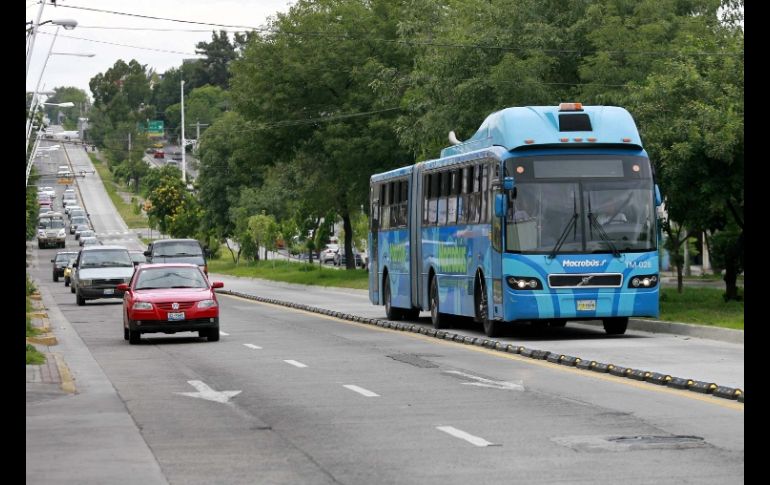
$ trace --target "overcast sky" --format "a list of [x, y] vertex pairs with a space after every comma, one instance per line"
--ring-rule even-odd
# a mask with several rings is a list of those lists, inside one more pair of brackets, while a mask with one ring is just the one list
[[[195, 58], [195, 46], [199, 41], [211, 41], [212, 30], [243, 30], [236, 27], [224, 27], [142, 18], [88, 10], [92, 9], [187, 21], [258, 28], [264, 26], [268, 17], [274, 17], [277, 12], [287, 12], [294, 0], [59, 0], [55, 7], [50, 2], [43, 7], [41, 23], [49, 20], [72, 19], [79, 23], [73, 31], [60, 28], [42, 77], [40, 75], [56, 31], [56, 26], [42, 25], [36, 38], [26, 82], [27, 91], [33, 91], [40, 77], [40, 91], [63, 86], [72, 86], [82, 89], [91, 97], [88, 83], [92, 77], [109, 69], [119, 59], [129, 62], [132, 58], [160, 73], [181, 65], [183, 59]], [[38, 0], [27, 0], [26, 21], [35, 21], [41, 6]], [[95, 54], [94, 58], [70, 56], [55, 53]]]

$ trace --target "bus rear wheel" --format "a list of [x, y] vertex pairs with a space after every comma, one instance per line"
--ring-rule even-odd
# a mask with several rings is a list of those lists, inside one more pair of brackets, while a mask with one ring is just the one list
[[386, 276], [383, 285], [383, 289], [386, 315], [389, 320], [401, 320], [404, 316], [403, 312], [399, 309], [392, 306], [391, 299], [391, 293], [389, 280], [389, 276]]
[[447, 316], [439, 312], [439, 295], [438, 290], [437, 277], [435, 277], [431, 280], [430, 293], [430, 310], [432, 326], [436, 329], [442, 329], [449, 328], [449, 320]]
[[609, 335], [619, 335], [624, 334], [627, 328], [629, 319], [628, 317], [617, 317], [613, 318], [606, 318], [602, 320], [605, 331]]

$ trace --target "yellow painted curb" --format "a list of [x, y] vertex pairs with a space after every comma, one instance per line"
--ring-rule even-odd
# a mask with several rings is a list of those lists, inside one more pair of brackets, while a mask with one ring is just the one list
[[75, 393], [76, 391], [74, 380], [70, 373], [68, 368], [62, 359], [58, 354], [53, 354], [56, 361], [57, 366], [61, 379], [61, 389], [68, 393]]
[[40, 294], [38, 293], [36, 293], [29, 296], [29, 298], [33, 300], [41, 300], [42, 298]]
[[53, 333], [51, 333], [41, 334], [42, 335], [28, 337], [26, 338], [27, 342], [42, 345], [50, 346], [57, 345], [58, 341]]
[[46, 312], [29, 312], [28, 315], [33, 318], [47, 318], [48, 316]]

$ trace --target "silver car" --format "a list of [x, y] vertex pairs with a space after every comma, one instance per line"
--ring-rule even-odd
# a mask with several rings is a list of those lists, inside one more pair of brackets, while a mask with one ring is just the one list
[[128, 251], [125, 247], [108, 245], [97, 245], [84, 245], [73, 265], [71, 277], [71, 291], [76, 294], [76, 303], [81, 306], [85, 304], [87, 300], [106, 298], [122, 298], [124, 293], [116, 288], [118, 284], [129, 282], [134, 272], [134, 266]]

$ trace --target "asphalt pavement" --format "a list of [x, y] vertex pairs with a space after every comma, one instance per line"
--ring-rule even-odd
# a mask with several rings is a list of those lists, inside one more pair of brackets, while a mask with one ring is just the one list
[[[33, 344], [49, 358], [42, 366], [27, 366], [26, 403], [26, 441], [27, 483], [125, 483], [162, 484], [167, 483], [159, 465], [121, 399], [79, 335], [59, 310], [43, 284], [32, 324], [48, 332]], [[334, 288], [311, 288], [250, 278], [211, 274], [212, 279], [225, 281], [225, 291], [236, 294], [300, 305], [314, 310], [336, 312], [341, 316], [353, 316], [363, 319], [384, 319], [384, 308], [369, 303], [366, 291]], [[743, 332], [691, 324], [635, 319], [629, 323], [629, 336], [663, 332], [679, 339], [704, 339], [717, 350], [722, 345], [740, 345], [742, 355]], [[726, 373], [733, 372], [733, 368], [740, 365], [740, 377], [732, 385], [743, 387], [742, 358], [740, 362], [725, 362]], [[477, 330], [457, 330], [465, 336], [482, 336]], [[550, 341], [551, 350], [558, 352], [559, 342]], [[125, 473], [115, 476], [115, 466], [121, 466]], [[672, 284], [665, 274], [663, 284]], [[592, 323], [569, 324], [588, 327]], [[721, 282], [705, 283], [717, 287]], [[721, 379], [728, 377], [714, 376], [714, 380]]]

